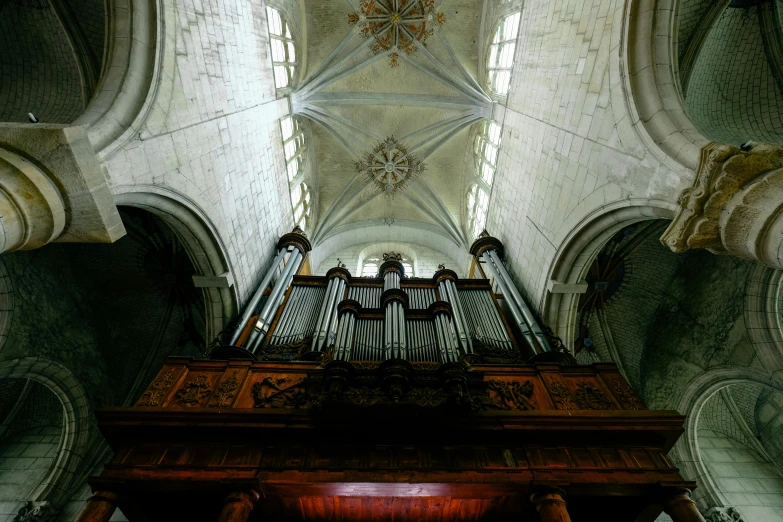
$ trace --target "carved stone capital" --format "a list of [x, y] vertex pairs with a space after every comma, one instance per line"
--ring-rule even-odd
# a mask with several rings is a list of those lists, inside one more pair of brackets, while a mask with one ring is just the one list
[[702, 150], [701, 159], [694, 185], [684, 190], [679, 199], [680, 210], [660, 240], [674, 252], [683, 252], [692, 248], [703, 248], [719, 254], [728, 253], [744, 259], [755, 259], [773, 268], [783, 268], [783, 225], [783, 149], [760, 144], [747, 152], [725, 144], [711, 143]]

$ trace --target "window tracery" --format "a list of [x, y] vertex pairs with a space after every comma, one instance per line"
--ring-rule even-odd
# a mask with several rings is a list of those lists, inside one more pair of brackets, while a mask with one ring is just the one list
[[303, 153], [305, 149], [305, 140], [303, 131], [298, 120], [290, 116], [287, 116], [280, 121], [287, 172], [289, 182], [293, 182], [303, 171], [304, 158]]
[[295, 186], [291, 190], [291, 198], [295, 225], [300, 227], [303, 231], [306, 230], [310, 222], [311, 212], [311, 208], [310, 204], [311, 198], [310, 190], [307, 184], [303, 182]]
[[498, 23], [489, 50], [487, 64], [487, 77], [490, 90], [496, 94], [505, 96], [509, 89], [512, 69], [521, 14], [519, 11], [505, 17]]
[[501, 141], [501, 127], [496, 121], [487, 121], [482, 124], [481, 131], [475, 138], [474, 147], [474, 153], [476, 161], [476, 177], [475, 182], [469, 190], [467, 198], [467, 229], [476, 238], [485, 228], [490, 195], [492, 189]]
[[276, 89], [282, 89], [287, 87], [293, 83], [297, 64], [296, 45], [290, 30], [290, 26], [286, 20], [277, 9], [267, 6], [267, 19], [270, 36], [270, 42], [275, 83]]

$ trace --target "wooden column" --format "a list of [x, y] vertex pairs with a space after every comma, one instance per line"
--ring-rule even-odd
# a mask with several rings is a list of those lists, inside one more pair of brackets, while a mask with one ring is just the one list
[[253, 490], [246, 492], [238, 492], [230, 494], [226, 497], [224, 505], [218, 522], [246, 522], [255, 504], [259, 498], [259, 494]]
[[691, 490], [683, 488], [678, 490], [668, 497], [664, 505], [664, 512], [670, 516], [674, 522], [706, 522], [698, 510], [695, 502], [690, 498]]
[[563, 499], [565, 493], [562, 489], [554, 487], [540, 488], [530, 496], [531, 501], [535, 506], [541, 517], [542, 522], [572, 522], [566, 508], [566, 503]]
[[118, 495], [108, 491], [99, 491], [92, 495], [87, 501], [85, 506], [77, 518], [75, 522], [108, 522], [115, 511], [117, 507]]

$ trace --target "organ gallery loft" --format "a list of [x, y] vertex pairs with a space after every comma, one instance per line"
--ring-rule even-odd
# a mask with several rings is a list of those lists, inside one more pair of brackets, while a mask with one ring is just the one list
[[783, 271], [783, 43], [783, 0], [1, 0], [0, 16], [0, 522], [387, 520], [591, 522], [783, 522]]

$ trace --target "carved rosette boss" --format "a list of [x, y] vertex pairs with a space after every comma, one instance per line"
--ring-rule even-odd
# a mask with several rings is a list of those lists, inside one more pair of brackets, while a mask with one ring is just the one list
[[758, 144], [752, 151], [744, 151], [732, 146], [713, 143], [704, 147], [694, 186], [684, 190], [679, 199], [680, 210], [660, 240], [674, 252], [683, 252], [692, 248], [703, 248], [719, 254], [728, 253], [744, 259], [753, 259], [773, 268], [783, 269], [783, 166], [783, 149]]

